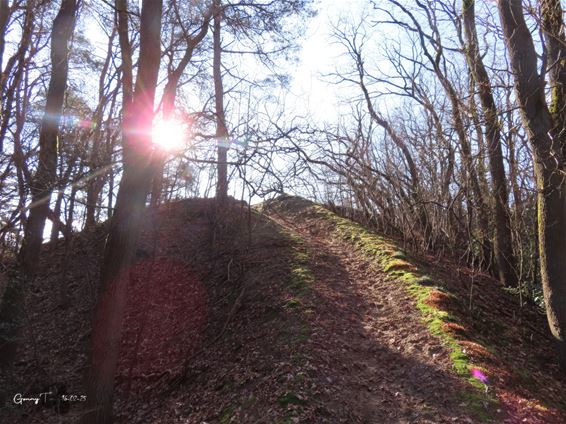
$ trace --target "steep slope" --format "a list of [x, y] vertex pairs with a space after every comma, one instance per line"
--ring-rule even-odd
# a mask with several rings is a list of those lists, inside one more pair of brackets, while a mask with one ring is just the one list
[[[519, 299], [505, 292], [493, 279], [438, 258], [430, 257], [414, 258], [403, 251], [398, 243], [381, 237], [348, 220], [342, 218], [319, 206], [298, 198], [288, 198], [273, 202], [269, 209], [285, 223], [321, 245], [321, 251], [333, 249], [348, 257], [354, 256], [357, 262], [352, 273], [369, 265], [374, 272], [387, 274], [386, 283], [377, 286], [376, 300], [394, 306], [388, 311], [372, 311], [369, 321], [378, 321], [378, 325], [373, 325], [375, 337], [401, 351], [401, 355], [439, 368], [446, 374], [469, 383], [462, 393], [460, 407], [473, 413], [475, 419], [509, 423], [565, 423], [566, 400], [563, 395], [564, 384], [556, 378], [557, 364], [544, 315], [529, 304], [519, 308]], [[408, 329], [404, 329], [406, 320], [410, 322], [417, 309], [420, 313], [420, 319], [446, 348], [440, 352], [427, 346], [427, 338], [421, 339], [419, 326], [411, 324]], [[395, 334], [390, 340], [383, 330], [390, 326], [379, 321], [395, 325]], [[448, 361], [443, 360], [447, 348], [450, 357]], [[422, 352], [432, 354], [432, 358], [423, 358]], [[386, 318], [378, 318], [381, 312]]]
[[[553, 377], [542, 316], [523, 310], [523, 326], [518, 326], [513, 298], [490, 286], [491, 280], [475, 277], [472, 297], [467, 269], [456, 273], [453, 264], [422, 262], [399, 251], [399, 246], [300, 198], [282, 197], [252, 211], [236, 202], [219, 211], [212, 200], [197, 199], [177, 202], [147, 212], [144, 232], [131, 273], [128, 308], [116, 386], [115, 413], [117, 423], [377, 423], [562, 422], [559, 410], [563, 387]], [[90, 329], [90, 314], [96, 298], [99, 262], [105, 235], [104, 226], [93, 233], [77, 235], [71, 242], [46, 246], [41, 275], [26, 296], [25, 325], [15, 373], [1, 378], [4, 397], [0, 423], [75, 423], [82, 410], [80, 399], [69, 403], [70, 410], [59, 416], [51, 407], [39, 408], [29, 403], [14, 405], [14, 393], [31, 394], [55, 383], [64, 384], [68, 393], [80, 396]], [[490, 378], [489, 391], [471, 375], [473, 366]], [[465, 308], [471, 298], [473, 309]]]
[[328, 384], [322, 384], [323, 399], [327, 405], [331, 405], [330, 422], [361, 422], [366, 423], [411, 422], [427, 423], [472, 422], [469, 411], [459, 405], [466, 389], [465, 384], [449, 371], [451, 365], [448, 351], [439, 339], [431, 335], [423, 323], [411, 297], [400, 284], [393, 283], [382, 270], [375, 269], [372, 264], [348, 245], [330, 237], [327, 226], [308, 210], [313, 205], [300, 199], [289, 199], [269, 208], [271, 217], [285, 227], [297, 232], [305, 241], [313, 255], [312, 259], [314, 279], [310, 320], [312, 339], [308, 342], [315, 363]]

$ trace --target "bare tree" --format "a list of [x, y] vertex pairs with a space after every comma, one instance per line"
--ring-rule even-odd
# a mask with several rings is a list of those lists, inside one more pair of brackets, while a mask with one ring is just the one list
[[465, 51], [473, 79], [475, 80], [483, 110], [486, 128], [487, 148], [493, 187], [494, 208], [495, 238], [494, 248], [496, 257], [499, 279], [504, 285], [513, 286], [517, 285], [517, 277], [515, 273], [511, 232], [511, 226], [508, 208], [508, 192], [502, 153], [499, 114], [492, 92], [490, 80], [480, 54], [475, 21], [475, 0], [463, 0], [463, 15], [464, 27], [467, 44]]
[[546, 51], [543, 58], [549, 69], [549, 79], [551, 88], [552, 102], [548, 105], [545, 94], [545, 75], [538, 72], [537, 55], [532, 36], [525, 20], [521, 0], [500, 0], [498, 4], [501, 22], [514, 77], [517, 96], [523, 115], [523, 122], [528, 134], [533, 150], [538, 193], [538, 230], [541, 274], [548, 320], [551, 331], [557, 341], [559, 356], [562, 372], [566, 374], [566, 283], [566, 262], [562, 257], [566, 249], [566, 184], [564, 180], [566, 143], [566, 122], [564, 105], [566, 104], [566, 42], [561, 4], [559, 0], [540, 0], [542, 27], [545, 35]]
[[63, 0], [58, 13], [53, 23], [51, 46], [51, 77], [46, 97], [46, 104], [39, 137], [39, 158], [38, 167], [31, 183], [31, 199], [30, 212], [27, 220], [20, 258], [23, 268], [28, 275], [33, 275], [38, 261], [42, 242], [45, 223], [48, 213], [51, 196], [56, 179], [57, 157], [59, 126], [68, 77], [68, 44], [73, 32], [76, 16], [79, 5], [78, 0]]
[[[154, 110], [154, 103], [161, 53], [161, 20], [163, 5], [162, 0], [144, 0], [142, 4], [140, 30], [140, 50], [137, 76], [131, 102], [127, 102], [128, 91], [124, 91], [124, 118], [122, 126], [123, 159], [124, 168], [104, 255], [104, 259], [101, 271], [101, 282], [99, 298], [96, 308], [93, 323], [91, 362], [87, 380], [88, 410], [81, 420], [86, 424], [106, 424], [112, 422], [112, 403], [114, 387], [114, 377], [118, 359], [126, 300], [130, 266], [141, 229], [142, 214], [150, 187], [152, 173], [151, 142], [151, 132]], [[129, 48], [123, 50], [122, 65], [126, 66], [131, 57]], [[127, 28], [120, 28], [119, 33], [127, 33]]]

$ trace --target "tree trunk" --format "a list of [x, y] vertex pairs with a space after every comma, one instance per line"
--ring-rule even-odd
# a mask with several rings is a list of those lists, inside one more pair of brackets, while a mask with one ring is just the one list
[[10, 15], [10, 8], [8, 0], [0, 0], [0, 66], [3, 62], [3, 56], [5, 48], [5, 39], [7, 27], [9, 21]]
[[506, 102], [506, 122], [507, 126], [506, 131], [506, 144], [508, 148], [509, 178], [511, 184], [513, 196], [513, 209], [517, 219], [522, 215], [523, 207], [523, 199], [519, 185], [518, 180], [519, 175], [517, 150], [515, 146], [517, 134], [516, 130], [514, 127], [511, 96], [511, 91], [508, 91]]
[[43, 233], [53, 187], [56, 181], [57, 153], [59, 133], [59, 126], [68, 76], [68, 46], [70, 38], [73, 32], [78, 5], [77, 0], [63, 0], [58, 13], [54, 20], [53, 25], [51, 45], [51, 76], [46, 98], [46, 105], [39, 136], [39, 154], [38, 167], [31, 186], [32, 200], [19, 259], [26, 274], [33, 275], [38, 261], [43, 237]]
[[54, 219], [52, 221], [52, 226], [50, 238], [50, 243], [55, 243], [58, 239], [59, 234], [61, 230], [61, 224], [60, 220], [61, 206], [63, 199], [64, 194], [63, 190], [60, 190], [57, 195], [55, 206], [53, 210]]
[[115, 373], [118, 361], [129, 276], [129, 270], [141, 229], [142, 216], [151, 180], [151, 133], [154, 103], [160, 60], [160, 36], [161, 32], [162, 0], [144, 0], [142, 5], [139, 61], [137, 78], [131, 104], [125, 103], [124, 121], [122, 126], [124, 171], [120, 185], [101, 271], [101, 281], [100, 294], [93, 323], [91, 361], [87, 384], [87, 404], [88, 412], [82, 417], [82, 423], [95, 424], [107, 424], [112, 422], [112, 407]]
[[475, 0], [464, 0], [463, 5], [464, 30], [467, 42], [466, 54], [471, 73], [477, 86], [485, 120], [488, 156], [493, 188], [492, 186], [494, 200], [495, 240], [494, 247], [500, 282], [507, 286], [516, 286], [517, 282], [514, 263], [510, 220], [508, 208], [508, 193], [500, 137], [500, 125], [497, 108], [492, 93], [490, 80], [481, 58], [479, 50], [475, 21]]
[[[563, 257], [566, 250], [566, 186], [562, 173], [565, 169], [564, 160], [565, 135], [563, 130], [565, 122], [563, 111], [553, 116], [547, 105], [544, 88], [545, 82], [537, 72], [537, 55], [531, 35], [524, 18], [521, 0], [500, 0], [498, 4], [501, 21], [514, 76], [516, 93], [522, 113], [523, 121], [533, 148], [534, 163], [538, 194], [538, 225], [540, 268], [548, 321], [552, 334], [557, 339], [559, 359], [563, 374], [566, 375], [566, 262]], [[553, 90], [553, 105], [564, 104], [563, 69], [566, 65], [563, 61], [554, 61], [558, 57], [564, 57], [564, 46], [553, 47], [551, 41], [548, 46], [549, 61], [555, 69], [551, 74], [552, 86], [562, 88]], [[562, 14], [554, 14], [553, 26], [548, 26], [546, 16], [543, 20], [547, 34], [557, 38], [563, 37]], [[560, 8], [559, 1], [541, 1], [543, 15]]]
[[216, 119], [216, 135], [218, 146], [218, 162], [217, 169], [218, 171], [216, 195], [217, 199], [226, 199], [228, 191], [227, 152], [228, 130], [226, 124], [224, 106], [224, 94], [221, 70], [221, 33], [222, 9], [220, 0], [213, 0], [213, 73], [215, 93]]
[[133, 69], [132, 50], [131, 43], [129, 39], [129, 17], [127, 9], [127, 0], [116, 0], [115, 4], [116, 12], [116, 23], [118, 32], [121, 54], [122, 66], [121, 64], [123, 103], [125, 105], [130, 104], [133, 96]]

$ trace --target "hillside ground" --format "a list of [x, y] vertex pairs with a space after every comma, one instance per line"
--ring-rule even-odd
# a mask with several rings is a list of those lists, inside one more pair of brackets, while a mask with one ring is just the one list
[[[252, 210], [235, 202], [220, 211], [213, 201], [200, 199], [171, 203], [147, 212], [145, 227], [131, 272], [129, 300], [116, 385], [115, 414], [118, 423], [460, 423], [495, 422], [564, 423], [564, 384], [556, 379], [556, 363], [544, 316], [530, 305], [519, 309], [517, 299], [504, 291], [491, 278], [434, 257], [412, 257], [398, 245], [301, 198], [284, 197]], [[13, 404], [14, 393], [32, 393], [55, 383], [64, 384], [68, 393], [82, 395], [90, 331], [90, 318], [97, 295], [98, 272], [106, 233], [103, 225], [93, 232], [45, 246], [39, 276], [26, 291], [20, 345], [13, 371], [2, 376], [2, 423], [75, 423], [81, 412], [81, 402], [72, 402], [69, 412], [59, 415], [52, 409]], [[12, 270], [9, 278], [17, 278], [17, 270]]]

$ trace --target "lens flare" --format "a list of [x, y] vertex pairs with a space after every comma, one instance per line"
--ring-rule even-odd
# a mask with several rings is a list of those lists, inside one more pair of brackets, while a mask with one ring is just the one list
[[174, 119], [168, 119], [166, 120], [158, 120], [153, 124], [152, 136], [153, 144], [158, 148], [169, 152], [179, 150], [184, 146], [186, 139], [186, 129], [183, 123]]
[[489, 382], [489, 380], [487, 376], [480, 370], [476, 368], [472, 368], [471, 371], [472, 376], [483, 383], [487, 385]]

